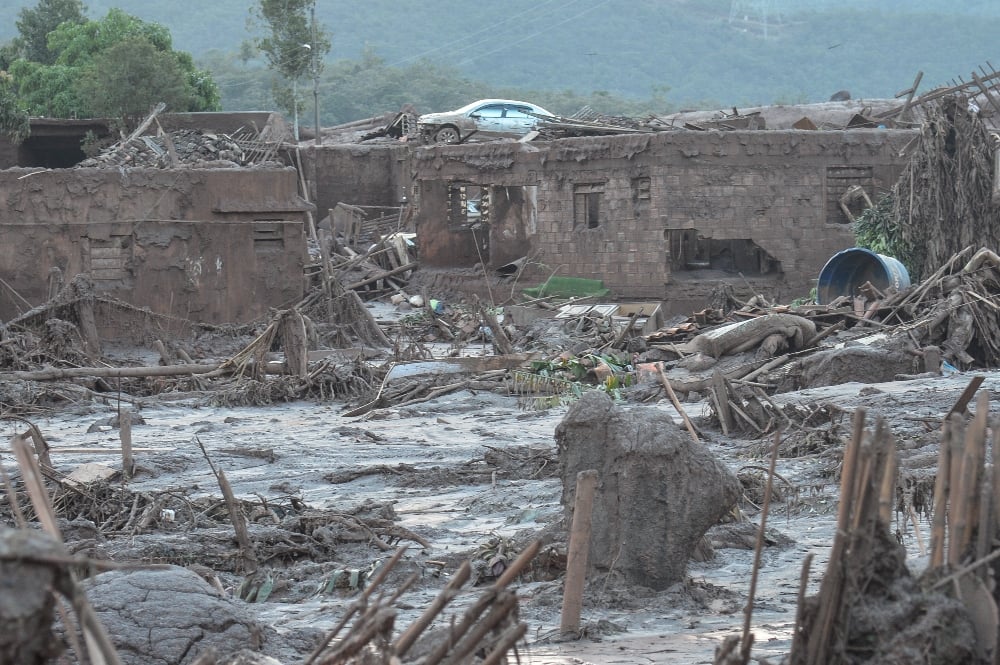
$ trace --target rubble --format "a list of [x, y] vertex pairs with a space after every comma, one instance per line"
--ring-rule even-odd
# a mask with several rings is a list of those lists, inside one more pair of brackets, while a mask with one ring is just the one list
[[224, 168], [246, 167], [280, 161], [278, 155], [282, 141], [265, 139], [263, 134], [247, 127], [231, 135], [208, 133], [192, 129], [167, 132], [161, 131], [154, 136], [145, 135], [127, 139], [77, 164], [75, 168], [115, 167], [176, 168], [180, 167], [203, 168], [209, 167]]
[[[612, 303], [604, 286], [555, 276], [534, 291], [517, 284], [524, 259], [493, 275], [481, 264], [449, 280], [421, 269], [410, 208], [339, 203], [319, 225], [307, 270], [308, 294], [247, 325], [214, 327], [155, 314], [99, 295], [84, 276], [75, 276], [46, 303], [0, 326], [0, 415], [12, 430], [16, 464], [5, 477], [0, 516], [19, 529], [2, 535], [2, 565], [55, 579], [80, 619], [85, 646], [115, 644], [126, 662], [267, 662], [265, 657], [327, 662], [459, 663], [476, 656], [500, 663], [530, 635], [522, 610], [544, 616], [565, 592], [577, 474], [595, 469], [599, 474], [587, 592], [590, 605], [657, 612], [687, 601], [716, 614], [746, 613], [743, 635], [721, 641], [716, 662], [749, 662], [756, 578], [765, 546], [788, 551], [794, 541], [764, 525], [771, 502], [782, 503], [799, 526], [839, 508], [833, 546], [818, 593], [807, 597], [809, 557], [791, 625], [788, 660], [795, 662], [903, 662], [931, 652], [945, 662], [989, 662], [997, 646], [993, 574], [997, 480], [987, 452], [990, 402], [981, 373], [1000, 365], [1000, 260], [988, 240], [993, 237], [990, 138], [967, 98], [916, 94], [919, 79], [890, 113], [851, 107], [846, 126], [908, 125], [919, 114], [929, 128], [888, 204], [852, 195], [838, 199], [848, 217], [868, 206], [856, 223], [891, 248], [909, 249], [923, 279], [900, 290], [867, 282], [830, 302], [772, 303], [759, 293], [743, 300], [721, 287], [704, 310], [664, 322], [656, 303]], [[274, 159], [283, 142], [254, 131], [226, 136], [188, 132], [128, 137], [93, 163], [108, 166], [250, 165]], [[767, 114], [734, 109], [716, 117], [634, 120], [584, 113], [543, 122], [539, 137], [776, 127]], [[687, 578], [691, 561], [711, 561], [717, 549], [755, 550], [749, 597]], [[290, 630], [299, 643], [273, 642], [254, 611], [268, 603], [318, 606], [330, 630]], [[410, 140], [409, 110], [326, 130], [322, 140]], [[46, 658], [52, 598], [25, 593], [13, 600], [32, 604], [30, 638], [0, 645], [28, 663]], [[29, 419], [59, 413], [91, 421], [87, 434], [118, 436], [115, 446], [68, 446]], [[176, 403], [185, 414], [149, 434], [170, 444], [132, 447], [131, 425], [144, 423], [141, 411]], [[930, 523], [928, 569], [919, 580], [906, 567], [903, 543], [923, 549], [921, 520]], [[24, 539], [34, 521], [66, 541], [42, 556]], [[290, 412], [231, 410], [223, 423], [191, 413], [283, 402]], [[957, 233], [926, 220], [950, 190], [948, 217], [964, 222]], [[864, 409], [896, 410], [894, 425], [864, 431]], [[83, 583], [100, 623], [76, 593], [75, 571], [109, 569]], [[458, 446], [474, 435], [487, 441], [479, 456], [456, 459]], [[554, 487], [561, 497], [556, 515], [534, 503]], [[106, 457], [67, 468], [60, 460], [70, 453]], [[112, 320], [127, 339], [105, 339], [98, 324]], [[188, 597], [182, 617], [158, 593]], [[79, 662], [84, 654], [68, 623], [65, 640]], [[501, 505], [486, 527], [477, 521], [483, 505]], [[530, 442], [534, 422], [544, 422], [543, 441]], [[798, 116], [802, 127], [825, 127], [822, 119]], [[917, 219], [895, 238], [903, 213]], [[973, 85], [990, 98], [986, 72]], [[583, 625], [579, 636], [617, 628]], [[469, 485], [478, 490], [455, 498], [448, 491]], [[478, 293], [451, 286], [476, 279]], [[509, 588], [516, 580], [531, 589], [522, 595]], [[185, 453], [195, 441], [205, 460]], [[770, 469], [754, 462], [770, 450]], [[959, 161], [977, 174], [952, 172]], [[455, 599], [458, 616], [442, 615]]]

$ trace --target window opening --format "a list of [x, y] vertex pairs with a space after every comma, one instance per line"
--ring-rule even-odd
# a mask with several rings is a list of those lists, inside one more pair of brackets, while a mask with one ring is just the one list
[[604, 183], [583, 183], [574, 185], [574, 229], [592, 229], [600, 226], [602, 202], [604, 187]]
[[489, 223], [490, 203], [490, 188], [472, 184], [464, 183], [449, 185], [448, 196], [449, 227], [455, 230], [474, 229]]

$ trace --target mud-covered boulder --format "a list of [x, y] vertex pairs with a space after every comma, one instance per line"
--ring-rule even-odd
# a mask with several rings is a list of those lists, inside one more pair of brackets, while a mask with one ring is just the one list
[[16, 663], [20, 665], [33, 665], [49, 662], [49, 657], [55, 655], [56, 645], [52, 634], [55, 600], [52, 590], [61, 586], [58, 578], [64, 573], [42, 559], [67, 556], [60, 542], [40, 531], [0, 527], [0, 663]]
[[592, 537], [588, 563], [598, 571], [620, 573], [630, 582], [660, 590], [684, 579], [686, 564], [704, 533], [734, 507], [741, 491], [739, 480], [702, 445], [693, 441], [687, 431], [675, 424], [670, 413], [655, 407], [624, 407], [616, 404], [605, 393], [594, 391], [586, 393], [568, 412], [555, 431], [561, 465], [562, 499], [568, 524], [571, 520], [578, 471], [596, 469], [599, 474], [592, 524]]
[[103, 573], [85, 582], [86, 594], [112, 640], [124, 665], [176, 665], [190, 662], [210, 648], [221, 654], [232, 653], [248, 647], [257, 648], [262, 641], [264, 630], [238, 601], [222, 596], [194, 571], [171, 565], [165, 568], [112, 571]]
[[800, 362], [796, 371], [788, 376], [794, 380], [796, 385], [792, 386], [781, 385], [780, 389], [793, 390], [816, 387], [835, 385], [852, 382], [865, 383], [878, 383], [896, 380], [897, 375], [912, 373], [922, 368], [915, 356], [898, 349], [859, 345], [820, 351], [803, 358]]

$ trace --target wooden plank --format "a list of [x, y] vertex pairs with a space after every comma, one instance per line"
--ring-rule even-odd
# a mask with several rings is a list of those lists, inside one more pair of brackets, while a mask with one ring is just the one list
[[981, 376], [975, 376], [967, 386], [953, 407], [945, 416], [945, 420], [952, 414], [956, 413], [961, 414], [965, 412], [968, 404], [984, 381], [985, 377]]

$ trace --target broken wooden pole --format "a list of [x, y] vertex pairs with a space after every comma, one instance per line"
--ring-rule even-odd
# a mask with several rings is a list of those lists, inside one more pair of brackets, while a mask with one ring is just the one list
[[490, 330], [492, 334], [492, 340], [496, 346], [498, 351], [503, 355], [511, 355], [514, 351], [513, 346], [496, 317], [490, 310], [482, 305], [477, 298], [476, 303], [479, 310], [480, 316], [484, 323]]
[[170, 354], [167, 350], [162, 340], [156, 339], [152, 344], [159, 355], [162, 365], [167, 366], [171, 365], [173, 360]]
[[101, 351], [101, 345], [95, 318], [92, 298], [82, 298], [76, 302], [77, 315], [87, 354], [93, 359], [100, 359]]
[[231, 520], [233, 524], [239, 546], [239, 557], [241, 562], [240, 571], [245, 574], [251, 574], [257, 571], [258, 564], [253, 545], [247, 528], [246, 521], [241, 508], [223, 471], [219, 469], [216, 474], [219, 485], [224, 497]]
[[392, 276], [417, 268], [419, 264], [415, 262], [411, 262], [392, 270], [386, 271], [347, 286], [345, 288], [349, 290], [353, 290]]
[[578, 472], [567, 560], [567, 569], [564, 587], [560, 632], [563, 637], [571, 635], [575, 638], [579, 637], [582, 603], [591, 537], [591, 531], [594, 496], [598, 479], [598, 470], [591, 469]]
[[942, 440], [940, 445], [932, 508], [931, 547], [930, 565], [932, 569], [940, 567], [944, 564], [944, 558], [946, 535], [946, 514], [948, 497], [950, 489], [951, 459], [951, 439], [954, 434], [952, 430], [953, 423], [947, 418], [944, 422]]
[[671, 385], [664, 372], [662, 362], [656, 363], [659, 374], [666, 391], [673, 405], [681, 416], [687, 429], [693, 440], [697, 443], [700, 441], [693, 424], [690, 420], [680, 403]]
[[120, 413], [119, 420], [119, 431], [122, 451], [123, 467], [123, 476], [126, 481], [132, 478], [134, 471], [134, 465], [132, 445], [131, 426], [131, 411], [127, 409]]
[[712, 390], [717, 407], [717, 411], [722, 429], [724, 434], [728, 436], [735, 425], [730, 407], [729, 393], [725, 379], [720, 371], [717, 368], [713, 373], [713, 383]]
[[959, 398], [951, 409], [945, 416], [946, 419], [953, 414], [964, 414], [969, 403], [975, 395], [976, 392], [985, 380], [985, 376], [977, 375], [972, 378], [963, 391]]
[[279, 318], [279, 331], [281, 342], [285, 355], [285, 362], [287, 373], [303, 379], [308, 375], [308, 338], [305, 319], [297, 309], [292, 309], [287, 311]]

